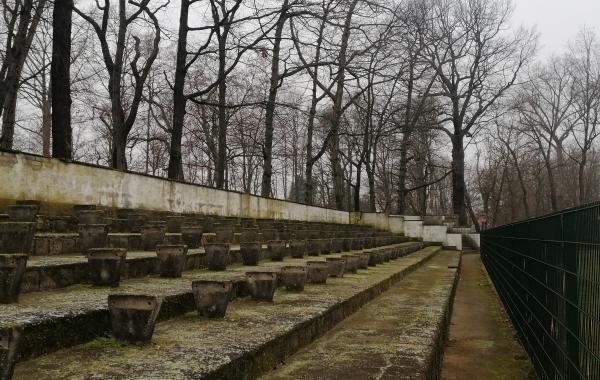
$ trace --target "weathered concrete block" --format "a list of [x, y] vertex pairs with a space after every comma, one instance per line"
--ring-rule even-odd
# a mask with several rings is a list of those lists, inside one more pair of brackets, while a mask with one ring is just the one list
[[106, 247], [108, 239], [108, 228], [106, 224], [92, 224], [84, 225], [82, 224], [78, 226], [79, 242], [79, 248], [84, 252], [90, 249], [95, 248], [99, 248]]
[[24, 254], [0, 254], [0, 303], [12, 303], [17, 302], [21, 287], [22, 282], [26, 267], [28, 256]]
[[294, 291], [303, 291], [307, 277], [307, 268], [304, 266], [285, 266], [281, 268], [279, 275], [281, 284], [286, 287], [287, 290]]
[[261, 233], [262, 231], [264, 241], [268, 241], [277, 240], [278, 238], [278, 233], [276, 229], [261, 229]]
[[240, 252], [243, 265], [250, 265], [252, 266], [257, 265], [260, 259], [261, 251], [261, 243], [257, 241], [253, 242], [240, 242]]
[[331, 252], [331, 239], [327, 238], [323, 239], [319, 239], [320, 241], [320, 253], [323, 254], [330, 254]]
[[33, 241], [35, 230], [35, 223], [27, 222], [0, 222], [0, 253], [21, 253], [28, 254], [32, 252], [33, 246]]
[[90, 283], [96, 286], [103, 286], [118, 287], [120, 282], [121, 276], [123, 269], [123, 264], [126, 257], [126, 250], [121, 248], [95, 248], [88, 250], [87, 255], [88, 262]]
[[291, 256], [293, 258], [303, 258], [306, 253], [306, 240], [290, 240], [289, 245]]
[[81, 210], [77, 212], [78, 224], [106, 224], [105, 218], [105, 214], [103, 210]]
[[320, 239], [308, 239], [307, 242], [307, 254], [310, 256], [317, 256], [320, 254], [321, 250], [321, 244]]
[[342, 252], [343, 246], [343, 239], [339, 238], [332, 238], [331, 241], [331, 252], [334, 253], [338, 253]]
[[162, 302], [162, 297], [143, 295], [120, 294], [112, 294], [108, 296], [108, 303], [113, 335], [117, 340], [141, 345], [146, 344], [150, 342], [153, 334], [156, 320], [159, 313]]
[[221, 227], [215, 228], [216, 240], [217, 242], [224, 243], [232, 243], [233, 241], [233, 227], [229, 226], [219, 226]]
[[17, 222], [34, 222], [38, 211], [38, 206], [32, 205], [12, 205], [7, 207], [7, 213], [9, 216], [10, 221]]
[[181, 231], [183, 243], [191, 249], [199, 248], [202, 242], [201, 242], [203, 230], [201, 226], [182, 226]]
[[343, 238], [342, 241], [342, 251], [350, 251], [351, 249], [352, 238]]
[[379, 255], [374, 251], [370, 251], [368, 252], [364, 252], [369, 255], [369, 266], [376, 266], [376, 265], [381, 263], [379, 259]]
[[423, 225], [423, 230], [422, 234], [423, 241], [430, 242], [437, 242], [443, 244], [446, 242], [447, 226], [443, 225]]
[[94, 204], [76, 204], [74, 205], [73, 206], [73, 210], [75, 213], [76, 214], [80, 211], [90, 210], [94, 210], [98, 209], [98, 206]]
[[181, 232], [182, 224], [185, 222], [186, 218], [185, 216], [180, 216], [176, 215], [178, 216], [167, 216], [166, 219], [166, 231], [170, 233], [179, 233]]
[[145, 225], [148, 220], [148, 216], [147, 214], [139, 213], [128, 213], [130, 214], [126, 214], [127, 224], [127, 231], [130, 232], [137, 232], [137, 233], [141, 232], [141, 228]]
[[362, 250], [364, 247], [364, 238], [353, 238], [355, 239], [351, 239], [351, 250]]
[[210, 232], [206, 233], [205, 231], [202, 236], [202, 245], [210, 244], [213, 243], [217, 243], [217, 238], [215, 233]]
[[329, 275], [333, 277], [343, 277], [345, 271], [346, 263], [346, 259], [344, 258], [339, 257], [337, 258], [327, 258], [326, 261], [328, 265]]
[[183, 240], [182, 235], [181, 233], [166, 233], [162, 244], [167, 245], [182, 245], [184, 244]]
[[272, 301], [277, 285], [277, 273], [273, 272], [246, 272], [247, 288], [252, 298], [256, 300], [267, 301]]
[[358, 258], [357, 268], [360, 269], [368, 269], [370, 258], [370, 254], [368, 253], [361, 252], [356, 254]]
[[0, 380], [9, 380], [12, 378], [17, 357], [19, 352], [19, 348], [22, 332], [20, 327], [0, 327]]
[[141, 233], [108, 233], [108, 246], [112, 248], [123, 248], [129, 251], [136, 251], [141, 250], [142, 245], [141, 242]]
[[329, 264], [325, 261], [307, 261], [306, 265], [307, 267], [307, 277], [310, 282], [320, 284], [325, 284], [328, 276], [329, 276]]
[[350, 273], [357, 273], [358, 266], [359, 262], [359, 257], [355, 255], [342, 255], [342, 258], [346, 259], [345, 268], [345, 272]]
[[456, 249], [457, 250], [462, 250], [462, 234], [448, 233], [446, 236], [446, 241], [444, 242], [444, 246], [448, 247], [452, 247]]
[[207, 266], [209, 270], [218, 271], [223, 271], [230, 262], [230, 247], [229, 243], [209, 243], [204, 245], [206, 261]]
[[243, 228], [241, 232], [240, 242], [252, 242], [259, 241], [259, 236], [260, 230], [257, 228]]
[[159, 262], [159, 272], [161, 277], [176, 278], [181, 277], [183, 271], [186, 263], [186, 255], [189, 248], [185, 245], [156, 245], [156, 251]]
[[269, 241], [267, 244], [268, 249], [271, 262], [272, 261], [283, 261], [284, 259], [286, 249], [286, 245], [285, 241], [280, 240], [277, 240], [273, 241]]
[[200, 280], [192, 281], [192, 290], [198, 314], [207, 318], [222, 318], [225, 316], [227, 307], [232, 295], [233, 285], [231, 281]]
[[163, 243], [165, 239], [166, 229], [165, 225], [161, 224], [148, 224], [140, 227], [142, 245], [142, 249], [146, 251], [154, 251], [156, 248], [156, 246]]

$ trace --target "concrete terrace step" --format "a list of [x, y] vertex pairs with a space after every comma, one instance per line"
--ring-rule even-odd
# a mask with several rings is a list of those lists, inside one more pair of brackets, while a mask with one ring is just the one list
[[[88, 285], [77, 285], [66, 288], [43, 292], [34, 292], [21, 295], [17, 304], [0, 305], [0, 327], [20, 325], [23, 329], [23, 338], [21, 342], [20, 357], [25, 358], [38, 356], [62, 348], [88, 341], [99, 336], [108, 335], [110, 330], [107, 300], [108, 295], [112, 293], [141, 293], [165, 296], [159, 318], [163, 320], [190, 311], [195, 307], [190, 285], [193, 280], [204, 278], [216, 278], [232, 280], [240, 296], [245, 295], [245, 271], [269, 268], [274, 270], [285, 265], [302, 264], [309, 260], [320, 259], [314, 256], [308, 256], [303, 259], [294, 259], [288, 258], [282, 262], [261, 262], [259, 267], [236, 265], [230, 266], [228, 270], [221, 272], [202, 270], [184, 272], [182, 278], [172, 279], [150, 276], [145, 278], [123, 281], [118, 289], [95, 287]], [[422, 245], [411, 243], [404, 243], [395, 246], [406, 247], [409, 252], [419, 249]], [[336, 257], [340, 254], [332, 254], [325, 257]]]
[[[87, 258], [81, 254], [72, 255], [31, 256], [28, 261], [27, 267], [24, 277], [21, 292], [23, 293], [56, 289], [88, 282], [88, 267]], [[158, 260], [155, 252], [149, 251], [128, 251], [122, 275], [122, 279], [139, 278], [158, 273]], [[186, 256], [186, 270], [195, 270], [203, 267], [202, 258], [205, 252], [203, 248], [189, 250]], [[239, 252], [239, 245], [230, 245], [230, 252], [234, 261], [240, 261]], [[263, 245], [263, 254], [268, 256], [267, 245]]]
[[291, 357], [279, 368], [260, 378], [266, 380], [327, 379], [364, 380], [362, 379], [431, 379], [438, 378], [443, 354], [443, 346], [450, 317], [450, 311], [457, 275], [457, 269], [460, 259], [460, 253], [455, 251], [442, 251], [420, 268], [406, 277], [379, 297], [339, 324], [321, 338]]
[[[88, 267], [87, 258], [81, 254], [67, 255], [30, 256], [28, 262], [21, 289], [21, 293], [50, 290], [88, 282]], [[126, 260], [122, 275], [122, 279], [139, 278], [159, 273], [159, 264], [155, 251], [128, 251]], [[189, 249], [186, 258], [186, 265], [185, 270], [195, 270], [205, 267], [204, 259], [204, 248]], [[241, 262], [239, 245], [231, 244], [230, 251], [233, 262]], [[269, 252], [266, 245], [263, 245], [262, 256], [268, 260]], [[397, 236], [398, 241], [408, 241], [408, 238]]]
[[[302, 293], [277, 290], [273, 303], [257, 302], [245, 299], [237, 299], [231, 302], [224, 320], [210, 320], [199, 318], [195, 311], [157, 324], [152, 343], [143, 347], [117, 344], [112, 339], [98, 338], [89, 343], [72, 347], [17, 364], [14, 379], [68, 379], [83, 378], [106, 379], [126, 378], [131, 379], [239, 379], [253, 377], [271, 368], [301, 347], [309, 343], [380, 294], [435, 255], [440, 247], [428, 247], [414, 253], [384, 264], [338, 278], [329, 278], [326, 285], [308, 284]], [[91, 307], [106, 315], [106, 291], [94, 290], [89, 298], [99, 298]], [[181, 281], [170, 280], [182, 289], [189, 287], [190, 276]], [[250, 268], [241, 267], [229, 274], [238, 275]], [[155, 285], [152, 289], [160, 288], [161, 284]], [[301, 262], [297, 259], [286, 262]], [[268, 264], [274, 267], [282, 264]], [[164, 283], [162, 294], [166, 291]]]

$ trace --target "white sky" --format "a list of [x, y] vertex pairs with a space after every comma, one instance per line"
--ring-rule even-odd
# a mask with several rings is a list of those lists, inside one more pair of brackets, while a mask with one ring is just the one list
[[517, 25], [530, 26], [535, 26], [540, 36], [540, 55], [559, 54], [566, 49], [567, 43], [574, 38], [578, 31], [584, 26], [595, 29], [600, 34], [600, 0], [513, 0], [515, 7], [513, 19]]

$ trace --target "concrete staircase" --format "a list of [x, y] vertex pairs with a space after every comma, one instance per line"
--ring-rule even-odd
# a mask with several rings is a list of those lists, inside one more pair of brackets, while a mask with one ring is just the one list
[[[100, 207], [95, 205], [74, 205], [70, 214], [42, 214], [43, 204], [33, 201], [23, 201], [9, 207], [0, 217], [0, 291], [2, 298], [0, 311], [0, 379], [21, 378], [65, 379], [72, 378], [236, 378], [257, 376], [322, 334], [432, 258], [441, 247], [370, 227], [358, 225], [225, 217]], [[191, 285], [199, 281], [230, 285], [232, 289], [226, 299], [231, 301], [224, 318], [216, 319], [200, 317], [199, 293]], [[270, 302], [260, 301], [253, 275], [271, 274], [275, 280]], [[303, 292], [284, 290], [286, 267], [300, 268], [305, 274], [302, 280]], [[311, 279], [311, 265], [316, 260], [325, 268], [326, 285]], [[181, 254], [160, 258], [162, 250], [180, 248]], [[213, 269], [217, 257], [223, 258], [224, 271]], [[125, 306], [112, 305], [117, 296], [126, 298]], [[141, 342], [137, 333], [149, 333], [151, 339]], [[227, 248], [217, 256], [215, 249], [219, 244]], [[132, 336], [123, 338], [122, 329], [129, 329]], [[260, 261], [247, 263], [253, 252]], [[334, 273], [331, 269], [340, 264], [343, 272]], [[176, 275], [163, 275], [178, 267]], [[258, 252], [250, 250], [251, 243], [258, 247]], [[147, 324], [138, 329], [141, 318]], [[141, 296], [149, 305], [140, 305]]]

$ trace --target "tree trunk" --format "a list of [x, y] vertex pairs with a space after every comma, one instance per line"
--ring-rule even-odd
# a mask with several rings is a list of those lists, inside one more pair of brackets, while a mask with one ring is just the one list
[[115, 56], [115, 60], [109, 75], [109, 91], [111, 103], [112, 131], [112, 140], [111, 167], [120, 170], [127, 170], [127, 165], [126, 152], [127, 134], [125, 130], [125, 119], [121, 95], [121, 80], [123, 69], [124, 56], [126, 33], [126, 4], [125, 0], [119, 0], [119, 24]]
[[359, 164], [357, 167], [356, 179], [354, 189], [353, 199], [354, 207], [354, 211], [356, 212], [360, 212], [360, 195], [361, 177], [360, 172], [361, 174], [362, 165]]
[[342, 103], [344, 95], [344, 87], [347, 59], [347, 54], [348, 44], [351, 32], [351, 27], [352, 17], [358, 0], [354, 0], [350, 5], [346, 15], [343, 32], [341, 38], [340, 51], [338, 57], [338, 71], [336, 79], [336, 89], [333, 108], [331, 131], [332, 136], [330, 142], [331, 151], [330, 152], [330, 158], [332, 170], [333, 189], [336, 209], [343, 209], [344, 205], [343, 172], [341, 165], [339, 150], [339, 130], [341, 122], [342, 112]]
[[407, 194], [406, 187], [407, 165], [407, 154], [408, 148], [409, 134], [407, 130], [403, 136], [403, 137], [400, 149], [400, 160], [398, 178], [398, 209], [397, 211], [400, 216], [406, 214], [406, 200]]
[[585, 177], [585, 167], [587, 163], [587, 151], [584, 150], [582, 153], [582, 157], [578, 169], [578, 183], [579, 187], [578, 192], [578, 203], [581, 204], [586, 203]]
[[[52, 122], [52, 116], [51, 103], [47, 98], [43, 100], [42, 107], [42, 154], [46, 157], [50, 157], [51, 153], [51, 144]], [[70, 156], [68, 157], [61, 157], [59, 158], [69, 159], [72, 157]], [[69, 149], [71, 146], [69, 144]]]
[[217, 157], [215, 165], [216, 183], [216, 187], [220, 189], [225, 188], [225, 178], [227, 162], [226, 148], [227, 132], [226, 94], [227, 90], [226, 77], [226, 44], [225, 37], [221, 36], [219, 40], [219, 66], [218, 77], [219, 81], [218, 90], [218, 122]]
[[185, 81], [187, 70], [187, 45], [189, 0], [181, 0], [180, 17], [176, 58], [175, 78], [173, 88], [173, 118], [171, 136], [170, 150], [168, 172], [168, 177], [172, 179], [184, 180], [182, 157], [182, 136], [186, 110], [187, 99], [184, 93]]
[[4, 110], [2, 116], [2, 136], [1, 143], [0, 147], [4, 149], [12, 149], [14, 142], [14, 134], [16, 121], [15, 121], [18, 90], [18, 83], [14, 83], [8, 90], [4, 105]]
[[454, 134], [452, 144], [452, 194], [453, 212], [458, 218], [458, 224], [461, 226], [467, 226], [467, 219], [465, 203], [465, 194], [464, 157], [463, 137], [459, 132]]
[[2, 64], [2, 79], [0, 82], [0, 114], [3, 118], [2, 131], [0, 138], [0, 148], [5, 149], [13, 149], [17, 92], [20, 84], [22, 68], [26, 59], [46, 2], [45, 0], [39, 0], [34, 10], [32, 0], [24, 0], [18, 13], [12, 17], [19, 17], [17, 31], [13, 37], [10, 46], [5, 46], [6, 50], [4, 61]]
[[49, 155], [50, 126], [52, 130], [52, 153], [53, 157], [65, 159], [72, 159], [72, 155], [71, 94], [70, 66], [71, 62], [71, 37], [73, 0], [55, 0], [53, 12], [53, 30], [51, 76], [51, 96], [52, 102], [51, 121], [47, 120], [49, 110], [43, 113], [43, 135], [44, 155]]
[[281, 11], [275, 31], [272, 61], [271, 66], [271, 71], [269, 93], [265, 111], [265, 133], [263, 151], [263, 170], [261, 190], [262, 197], [268, 197], [272, 196], [271, 179], [272, 181], [272, 156], [274, 125], [274, 116], [280, 77], [279, 70], [280, 48], [283, 29], [287, 16], [287, 12], [289, 0], [285, 0], [282, 5]]

